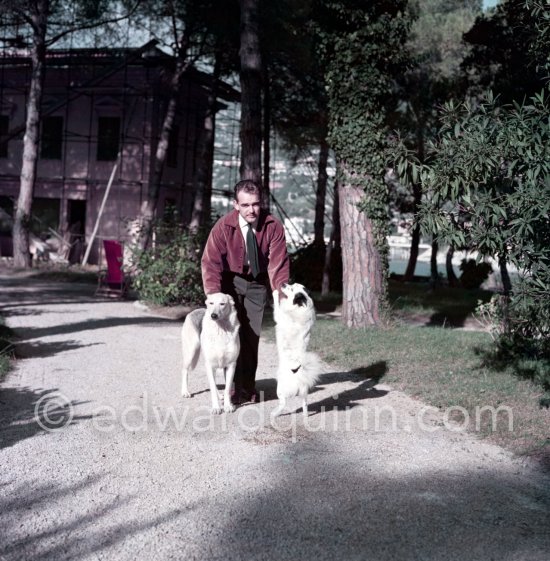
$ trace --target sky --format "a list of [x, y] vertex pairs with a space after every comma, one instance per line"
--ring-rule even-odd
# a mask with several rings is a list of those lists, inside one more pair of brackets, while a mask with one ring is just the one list
[[495, 6], [498, 2], [498, 0], [483, 0], [483, 8], [486, 9]]

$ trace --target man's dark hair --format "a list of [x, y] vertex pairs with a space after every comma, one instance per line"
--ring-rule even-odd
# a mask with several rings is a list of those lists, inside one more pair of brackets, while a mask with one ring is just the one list
[[243, 191], [250, 194], [257, 194], [261, 196], [261, 189], [259, 185], [254, 181], [249, 179], [239, 181], [234, 188], [234, 198], [236, 202], [237, 200], [238, 193], [243, 192]]

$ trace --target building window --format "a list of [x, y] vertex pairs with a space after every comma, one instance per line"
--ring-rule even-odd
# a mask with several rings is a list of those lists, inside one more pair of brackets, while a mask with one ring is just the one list
[[173, 125], [169, 136], [169, 140], [167, 152], [167, 164], [169, 167], [176, 168], [178, 159], [179, 130], [179, 126]]
[[58, 231], [59, 229], [60, 207], [60, 199], [53, 199], [37, 197], [33, 198], [31, 222], [30, 226], [31, 232], [43, 239], [50, 235], [51, 230]]
[[97, 155], [97, 160], [104, 161], [112, 161], [116, 160], [119, 152], [120, 132], [120, 117], [98, 117], [98, 132]]
[[[7, 235], [11, 236], [12, 230], [12, 218], [14, 214], [14, 202], [13, 198], [6, 196], [0, 196], [0, 235]], [[0, 241], [0, 251], [3, 249]], [[0, 253], [0, 255], [5, 255], [4, 253]]]
[[8, 158], [8, 142], [4, 140], [6, 137], [9, 130], [9, 117], [6, 115], [0, 115], [0, 158]]
[[43, 117], [42, 124], [41, 146], [40, 157], [44, 159], [56, 159], [60, 160], [62, 157], [63, 122], [63, 117], [58, 116]]

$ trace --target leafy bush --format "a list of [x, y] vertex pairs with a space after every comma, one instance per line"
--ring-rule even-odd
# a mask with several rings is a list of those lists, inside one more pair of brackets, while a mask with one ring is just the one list
[[470, 260], [463, 259], [460, 265], [460, 269], [462, 273], [459, 280], [464, 288], [469, 289], [477, 289], [486, 281], [492, 271], [491, 265], [485, 262], [477, 263], [475, 259], [468, 259]]
[[161, 226], [156, 229], [157, 239], [164, 240], [138, 256], [137, 265], [138, 272], [133, 284], [141, 299], [154, 304], [168, 306], [186, 304], [190, 305], [201, 303], [205, 297], [203, 292], [200, 259], [204, 234], [192, 235], [185, 231], [181, 231], [174, 227], [169, 231]]
[[504, 362], [514, 361], [520, 371], [548, 387], [550, 356], [548, 341], [550, 336], [550, 163], [547, 152], [550, 141], [548, 114], [550, 110], [550, 87], [523, 104], [500, 105], [490, 96], [478, 105], [448, 103], [442, 117], [443, 125], [438, 139], [431, 148], [431, 161], [421, 172], [424, 190], [427, 196], [420, 209], [420, 218], [426, 230], [437, 233], [438, 238], [457, 247], [466, 247], [477, 250], [481, 256], [495, 256], [514, 265], [521, 273], [521, 278], [512, 286], [511, 293], [494, 305], [499, 308], [494, 320], [500, 323], [495, 352]]
[[[538, 310], [545, 317], [529, 317], [535, 310], [534, 306], [529, 306], [530, 310], [523, 310], [518, 314], [517, 307], [511, 306], [507, 296], [497, 294], [492, 297], [490, 301], [485, 303], [479, 302], [475, 312], [479, 321], [487, 327], [495, 344], [489, 352], [482, 352], [485, 364], [503, 370], [510, 367], [521, 377], [532, 379], [546, 390], [548, 394], [542, 401], [545, 405], [550, 395], [550, 334], [548, 329], [550, 316], [549, 304], [542, 303]], [[546, 331], [541, 331], [539, 326], [546, 324]]]
[[13, 354], [13, 345], [12, 341], [14, 337], [14, 333], [4, 324], [4, 320], [0, 315], [0, 382], [8, 372], [10, 367], [10, 358]]

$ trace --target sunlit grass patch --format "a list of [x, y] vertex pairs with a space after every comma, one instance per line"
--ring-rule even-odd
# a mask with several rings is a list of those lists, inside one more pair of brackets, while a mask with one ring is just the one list
[[[550, 423], [550, 410], [539, 408], [540, 389], [530, 381], [518, 379], [511, 369], [496, 371], [483, 366], [479, 356], [478, 349], [490, 344], [490, 336], [482, 332], [471, 332], [433, 327], [397, 326], [387, 329], [372, 328], [353, 330], [345, 328], [337, 319], [318, 319], [309, 348], [345, 372], [375, 364], [386, 364], [386, 371], [380, 381], [438, 408], [443, 411], [451, 407], [460, 407], [467, 411], [472, 420], [479, 416], [479, 424], [475, 432], [481, 436], [489, 436], [495, 441], [518, 453], [535, 452], [548, 443], [548, 427]], [[509, 431], [507, 417], [494, 426], [489, 415], [478, 414], [486, 407], [511, 409], [513, 416], [513, 430]]]

